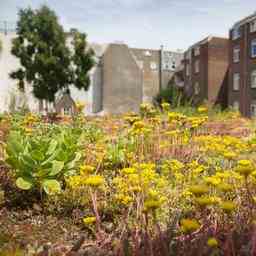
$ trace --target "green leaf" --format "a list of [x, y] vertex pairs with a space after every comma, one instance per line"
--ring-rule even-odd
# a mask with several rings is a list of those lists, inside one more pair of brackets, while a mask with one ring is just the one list
[[44, 160], [45, 156], [44, 155], [40, 150], [39, 148], [35, 150], [34, 150], [30, 153], [32, 158], [35, 160], [40, 162]]
[[49, 195], [52, 195], [60, 192], [61, 191], [61, 187], [60, 183], [56, 180], [45, 180], [43, 183], [43, 188], [45, 192]]
[[81, 158], [82, 157], [81, 153], [77, 152], [79, 153], [76, 153], [75, 157], [72, 161], [67, 164], [67, 169], [74, 169], [76, 164]]
[[57, 157], [61, 151], [59, 148], [58, 150], [57, 150], [47, 159], [41, 164], [41, 166], [45, 166], [52, 162]]
[[48, 155], [49, 155], [53, 154], [57, 147], [58, 143], [57, 141], [53, 139], [54, 140], [51, 140], [48, 150], [46, 153]]
[[33, 185], [30, 180], [20, 177], [16, 180], [16, 183], [17, 187], [23, 190], [27, 190], [31, 189], [31, 188]]
[[64, 167], [64, 162], [60, 161], [53, 161], [52, 168], [51, 172], [49, 174], [50, 176], [54, 176], [60, 173]]

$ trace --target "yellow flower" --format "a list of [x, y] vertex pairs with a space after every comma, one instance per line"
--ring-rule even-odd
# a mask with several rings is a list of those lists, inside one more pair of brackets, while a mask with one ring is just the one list
[[85, 225], [89, 225], [95, 223], [96, 221], [96, 217], [85, 217], [84, 219], [83, 217], [83, 222]]
[[82, 111], [85, 107], [85, 103], [83, 103], [79, 101], [77, 102], [76, 103], [76, 107], [78, 111], [78, 112], [82, 112]]
[[88, 174], [93, 172], [95, 168], [95, 167], [88, 165], [81, 165], [80, 168], [80, 174], [83, 175], [88, 175]]
[[196, 196], [200, 196], [207, 193], [209, 190], [209, 188], [207, 186], [203, 185], [193, 185], [195, 186], [191, 186], [189, 190], [190, 190], [190, 192], [194, 194]]
[[232, 185], [231, 185], [227, 183], [221, 183], [218, 185], [218, 189], [219, 189], [224, 192], [228, 192], [233, 190], [233, 189]]
[[187, 234], [188, 233], [190, 233], [196, 231], [200, 226], [199, 222], [197, 220], [193, 219], [182, 219], [181, 222], [181, 231]]
[[125, 175], [133, 174], [137, 171], [136, 170], [135, 168], [125, 168], [121, 170], [121, 173]]
[[33, 129], [31, 128], [25, 128], [25, 132], [27, 135], [31, 135], [33, 131]]
[[223, 156], [229, 160], [232, 160], [236, 158], [237, 156], [237, 154], [233, 152], [225, 152], [224, 151]]
[[170, 109], [170, 104], [166, 102], [163, 102], [161, 105], [162, 109], [166, 112], [168, 112]]
[[96, 187], [100, 186], [104, 184], [104, 178], [102, 176], [98, 175], [92, 175], [90, 176], [86, 179], [84, 183], [86, 183], [84, 184], [92, 187]]
[[208, 239], [207, 244], [209, 247], [217, 247], [218, 245], [218, 241], [213, 237], [212, 237]]
[[151, 200], [146, 200], [144, 204], [145, 211], [154, 210], [158, 209], [161, 205], [163, 203], [159, 200], [155, 200], [149, 199]]
[[249, 160], [240, 160], [239, 162], [238, 160], [238, 165], [235, 170], [242, 175], [247, 176], [249, 175], [255, 170], [254, 167], [253, 163]]
[[215, 200], [213, 198], [205, 196], [201, 197], [199, 197], [195, 199], [195, 201], [199, 206], [204, 207], [209, 206], [215, 203]]
[[229, 213], [230, 213], [235, 210], [236, 206], [235, 203], [234, 203], [231, 201], [225, 201], [221, 203], [220, 206], [220, 207], [224, 212]]
[[127, 195], [120, 194], [116, 196], [116, 200], [120, 202], [120, 203], [124, 205], [128, 205], [133, 202], [133, 198]]
[[207, 107], [199, 106], [201, 107], [198, 107], [197, 111], [200, 113], [206, 113], [208, 111]]
[[208, 184], [213, 185], [211, 186], [215, 186], [221, 183], [221, 179], [217, 177], [213, 176], [209, 177], [204, 177], [204, 181]]

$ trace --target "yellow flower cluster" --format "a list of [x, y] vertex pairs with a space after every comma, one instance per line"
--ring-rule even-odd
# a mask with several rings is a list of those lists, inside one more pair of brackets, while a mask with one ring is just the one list
[[165, 196], [165, 192], [167, 181], [156, 172], [156, 165], [148, 163], [150, 164], [136, 164], [132, 167], [120, 170], [120, 174], [113, 180], [113, 184], [116, 192], [115, 194], [115, 198], [117, 202], [125, 206], [137, 202], [138, 198], [144, 198], [143, 202], [145, 211], [154, 210], [160, 207], [166, 200]]
[[82, 187], [89, 186], [87, 187], [98, 188], [105, 184], [105, 180], [103, 176], [93, 174], [94, 168], [95, 167], [87, 165], [83, 165], [81, 166], [80, 167], [80, 173], [79, 175], [71, 176], [67, 179], [67, 184], [73, 189], [79, 189]]

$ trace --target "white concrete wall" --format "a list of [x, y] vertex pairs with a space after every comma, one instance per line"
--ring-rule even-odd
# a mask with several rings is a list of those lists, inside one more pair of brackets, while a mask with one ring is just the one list
[[[39, 107], [38, 100], [34, 98], [31, 92], [31, 88], [26, 84], [26, 96], [20, 93], [17, 86], [17, 82], [9, 77], [9, 74], [19, 68], [20, 64], [17, 58], [11, 54], [12, 41], [16, 35], [15, 33], [10, 33], [6, 35], [0, 32], [0, 39], [2, 43], [2, 50], [0, 53], [0, 113], [9, 110], [9, 107], [12, 96], [10, 95], [15, 95], [16, 100], [18, 106], [22, 106], [27, 100], [29, 109], [34, 112], [39, 112]], [[80, 101], [86, 104], [85, 114], [92, 114], [93, 96], [93, 87], [95, 76], [96, 68], [93, 68], [90, 73], [91, 79], [91, 85], [88, 91], [80, 90], [77, 89], [73, 86], [71, 86], [71, 96], [74, 101]], [[101, 47], [101, 45], [96, 44], [92, 44], [92, 48], [96, 51], [96, 56], [100, 56], [103, 52], [105, 47]], [[68, 44], [70, 47], [70, 40], [68, 40]]]
[[0, 53], [0, 112], [8, 111], [10, 103], [12, 96], [10, 95], [15, 95], [17, 103], [17, 107], [21, 107], [27, 100], [28, 106], [31, 111], [38, 111], [38, 101], [34, 98], [30, 92], [32, 90], [26, 85], [26, 95], [24, 95], [18, 91], [17, 86], [17, 81], [13, 80], [9, 76], [11, 72], [16, 70], [19, 66], [19, 60], [11, 54], [12, 41], [15, 36], [14, 32], [6, 35], [4, 33], [0, 33], [0, 39], [2, 43], [2, 49]]

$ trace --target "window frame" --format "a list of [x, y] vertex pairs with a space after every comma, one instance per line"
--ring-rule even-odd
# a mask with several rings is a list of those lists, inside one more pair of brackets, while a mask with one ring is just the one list
[[256, 32], [256, 19], [255, 19], [251, 21], [250, 24], [250, 33], [252, 33]]
[[200, 89], [200, 84], [197, 80], [197, 82], [195, 82], [194, 87], [194, 93], [197, 97], [199, 95], [201, 90]]
[[241, 37], [241, 27], [237, 27], [233, 29], [232, 32], [232, 40], [236, 40]]
[[153, 61], [151, 61], [150, 64], [150, 69], [154, 71], [158, 69], [157, 67], [157, 63]]
[[235, 46], [233, 49], [233, 63], [239, 63], [240, 61], [240, 47], [239, 46]]
[[[233, 91], [239, 91], [240, 89], [240, 73], [234, 73], [233, 76], [233, 89], [232, 87]], [[238, 78], [237, 77], [239, 78], [238, 87], [235, 87], [235, 81], [238, 80], [234, 78]]]
[[200, 46], [198, 46], [194, 48], [194, 56], [199, 56], [200, 54]]
[[[256, 101], [254, 100], [253, 99], [250, 105], [250, 113], [251, 117], [256, 117]], [[252, 112], [252, 108], [254, 108], [254, 111], [253, 111]], [[254, 112], [254, 114], [252, 113]]]
[[186, 65], [186, 76], [189, 77], [190, 77], [191, 73], [190, 70], [191, 72], [190, 68], [190, 64], [188, 62]]
[[200, 60], [196, 60], [194, 63], [194, 70], [196, 74], [200, 72]]
[[[238, 101], [234, 101], [232, 105], [232, 108], [236, 111], [240, 111], [240, 102]], [[237, 103], [237, 106], [234, 105]]]
[[252, 38], [251, 45], [251, 56], [252, 58], [256, 58], [256, 38], [254, 38], [253, 40]]
[[[255, 69], [251, 71], [250, 80], [250, 86], [252, 89], [256, 89], [256, 69]], [[254, 84], [253, 82], [254, 80]]]

